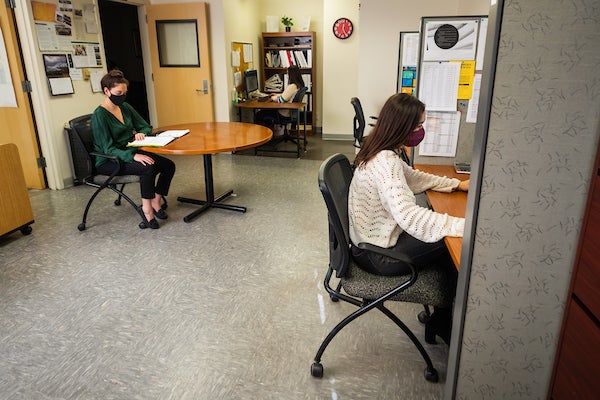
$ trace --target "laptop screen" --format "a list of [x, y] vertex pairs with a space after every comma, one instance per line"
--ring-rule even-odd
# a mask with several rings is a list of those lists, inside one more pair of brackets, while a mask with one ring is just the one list
[[245, 79], [246, 93], [249, 94], [253, 92], [258, 90], [258, 84], [257, 71], [255, 70], [247, 70], [245, 73]]

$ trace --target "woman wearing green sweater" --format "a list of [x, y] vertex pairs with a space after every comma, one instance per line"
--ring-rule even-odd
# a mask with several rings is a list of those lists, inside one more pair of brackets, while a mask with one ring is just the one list
[[[167, 216], [165, 211], [161, 209], [162, 198], [168, 194], [170, 184], [175, 172], [175, 164], [167, 158], [132, 147], [127, 147], [128, 143], [134, 140], [141, 140], [147, 135], [152, 135], [152, 126], [144, 120], [132, 106], [124, 102], [128, 88], [129, 83], [121, 71], [112, 70], [101, 79], [101, 86], [106, 98], [93, 112], [91, 121], [93, 133], [95, 152], [118, 156], [121, 162], [121, 168], [117, 175], [139, 175], [142, 201], [142, 207], [146, 220], [140, 227], [158, 229], [159, 225], [155, 217], [166, 220]], [[113, 174], [116, 165], [113, 161], [97, 156], [96, 161], [96, 168], [98, 172], [108, 175]]]

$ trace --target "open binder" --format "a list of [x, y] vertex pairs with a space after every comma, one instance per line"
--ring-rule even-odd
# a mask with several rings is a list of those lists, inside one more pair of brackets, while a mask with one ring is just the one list
[[155, 136], [147, 136], [142, 140], [136, 140], [127, 144], [128, 147], [161, 147], [166, 145], [177, 138], [178, 138], [190, 132], [187, 128], [186, 130], [167, 130], [160, 133]]

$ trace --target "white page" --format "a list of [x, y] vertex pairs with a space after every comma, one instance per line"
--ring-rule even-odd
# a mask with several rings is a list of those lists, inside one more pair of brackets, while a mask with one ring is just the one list
[[459, 62], [422, 62], [421, 78], [419, 82], [418, 95], [419, 99], [424, 102], [428, 111], [456, 111], [461, 63]]
[[475, 70], [482, 70], [484, 61], [485, 44], [487, 35], [488, 23], [488, 18], [482, 18], [480, 22], [479, 30], [479, 35], [477, 47], [476, 61], [476, 65]]
[[167, 136], [147, 136], [142, 140], [136, 140], [127, 144], [127, 146], [132, 147], [141, 147], [145, 146], [154, 147], [161, 147], [169, 143], [175, 139], [175, 138]]
[[16, 98], [9, 67], [6, 48], [2, 32], [0, 29], [0, 107], [9, 107], [13, 108], [17, 106]]
[[401, 65], [405, 67], [410, 66], [418, 66], [419, 44], [419, 33], [405, 33], [402, 37], [402, 56]]
[[418, 150], [420, 156], [432, 156], [455, 157], [457, 145], [460, 120], [461, 115], [460, 111], [450, 112], [427, 111], [426, 120], [424, 124], [424, 128], [426, 133], [423, 141], [419, 145]]
[[185, 135], [185, 134], [189, 133], [189, 129], [185, 129], [183, 130], [167, 130], [160, 133], [156, 136], [165, 137], [167, 137], [178, 138]]
[[476, 123], [480, 92], [481, 81], [482, 75], [480, 74], [475, 74], [474, 77], [472, 87], [472, 94], [471, 98], [469, 102], [467, 113], [465, 120], [465, 122], [470, 123]]

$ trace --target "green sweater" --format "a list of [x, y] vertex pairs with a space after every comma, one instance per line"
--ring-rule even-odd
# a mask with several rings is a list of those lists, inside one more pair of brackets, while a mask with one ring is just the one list
[[[94, 150], [99, 153], [118, 156], [123, 162], [132, 162], [137, 149], [133, 147], [127, 147], [127, 143], [132, 141], [136, 132], [148, 135], [152, 134], [152, 126], [144, 120], [132, 106], [125, 102], [120, 107], [122, 112], [124, 123], [121, 123], [118, 119], [102, 106], [98, 106], [93, 112], [91, 121], [94, 143]], [[95, 163], [97, 167], [110, 160], [102, 157], [97, 157]]]

